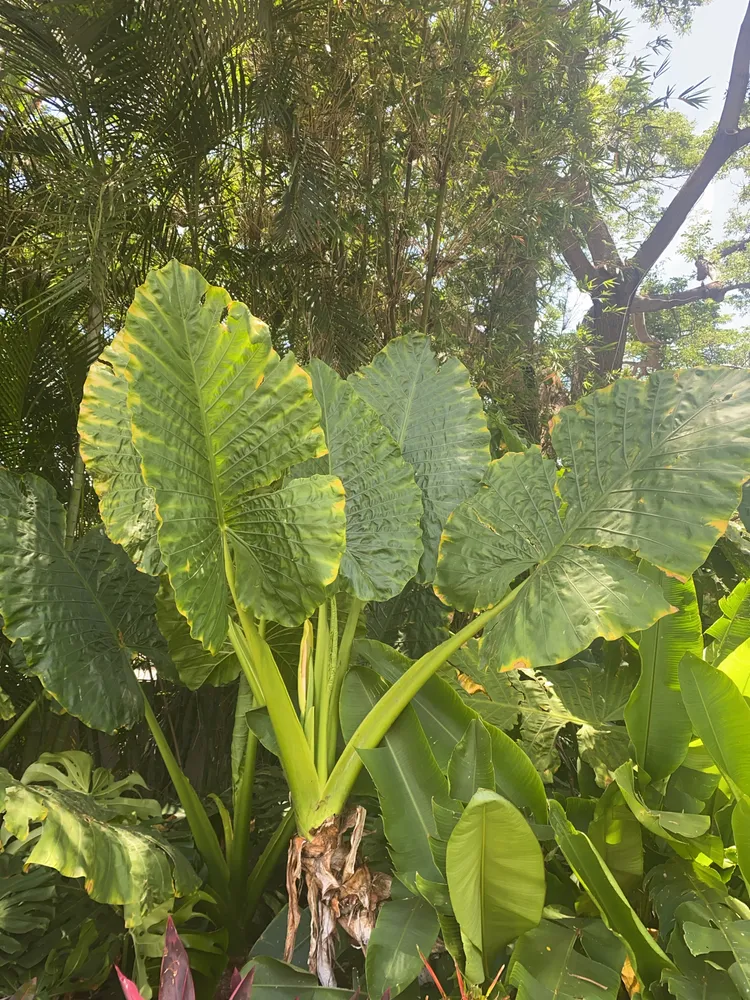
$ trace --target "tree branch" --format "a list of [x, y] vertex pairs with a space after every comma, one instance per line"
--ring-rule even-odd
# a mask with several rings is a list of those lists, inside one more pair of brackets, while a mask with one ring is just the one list
[[641, 276], [645, 275], [660, 257], [677, 233], [708, 185], [731, 155], [750, 141], [750, 128], [739, 129], [739, 119], [745, 104], [750, 76], [750, 3], [741, 25], [735, 49], [725, 101], [716, 131], [702, 159], [684, 183], [633, 258], [633, 264]]
[[750, 244], [750, 236], [744, 238], [728, 245], [720, 249], [719, 254], [720, 258], [723, 259], [735, 253], [744, 251]]
[[567, 264], [577, 281], [588, 286], [595, 281], [597, 276], [596, 269], [587, 257], [580, 245], [578, 237], [571, 228], [566, 228], [561, 234], [559, 242], [560, 250]]
[[586, 228], [586, 240], [593, 262], [598, 266], [613, 266], [622, 268], [622, 261], [615, 245], [614, 240], [606, 223], [597, 213], [594, 217], [592, 223]]
[[676, 308], [698, 301], [709, 299], [721, 303], [730, 291], [745, 291], [750, 290], [750, 282], [727, 283], [721, 282], [712, 282], [663, 296], [636, 296], [632, 303], [630, 311], [634, 314], [647, 313]]

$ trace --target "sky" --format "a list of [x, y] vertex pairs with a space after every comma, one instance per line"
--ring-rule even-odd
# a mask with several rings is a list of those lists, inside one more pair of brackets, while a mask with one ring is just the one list
[[[695, 122], [699, 131], [708, 128], [718, 119], [725, 93], [734, 46], [745, 9], [744, 0], [714, 0], [694, 14], [692, 26], [687, 34], [679, 35], [668, 28], [658, 28], [658, 34], [667, 36], [672, 42], [669, 69], [657, 83], [673, 85], [677, 93], [707, 77], [705, 86], [711, 88], [707, 104], [701, 109], [694, 109], [680, 103], [674, 105]], [[726, 215], [735, 201], [739, 180], [729, 178], [711, 184], [694, 211], [691, 221], [701, 212], [710, 213], [715, 239], [721, 238]], [[632, 26], [630, 48], [633, 55], [648, 56], [647, 44], [656, 34], [655, 30], [631, 17]], [[676, 241], [662, 260], [662, 267], [667, 274], [684, 274], [685, 265], [676, 259]]]
[[[655, 29], [639, 20], [637, 11], [626, 2], [621, 5], [631, 24], [629, 50], [632, 56], [647, 57], [656, 69], [664, 54], [654, 55], [646, 46], [658, 35], [666, 36], [672, 43], [669, 68], [656, 84], [655, 94], [661, 93], [669, 84], [677, 93], [707, 77], [704, 87], [710, 88], [707, 103], [702, 109], [694, 109], [682, 103], [674, 105], [695, 122], [699, 130], [705, 130], [718, 120], [725, 93], [734, 47], [745, 10], [745, 0], [713, 0], [694, 14], [692, 25], [686, 34], [680, 35], [667, 25]], [[718, 240], [723, 236], [723, 227], [728, 213], [736, 200], [740, 179], [730, 177], [711, 183], [687, 221], [690, 225], [704, 213], [710, 214], [714, 238]], [[688, 274], [688, 266], [677, 254], [680, 237], [679, 233], [661, 259], [659, 269], [667, 277]], [[567, 327], [575, 326], [587, 310], [590, 300], [587, 295], [576, 295], [576, 302], [569, 303], [570, 315]], [[675, 183], [674, 188], [664, 190], [666, 204], [680, 183]]]

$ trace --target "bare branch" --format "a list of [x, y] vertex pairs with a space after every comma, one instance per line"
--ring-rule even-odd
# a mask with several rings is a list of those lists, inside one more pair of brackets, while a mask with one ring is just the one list
[[719, 255], [722, 259], [735, 253], [744, 251], [750, 244], [750, 236], [743, 238], [743, 239], [727, 245], [719, 250]]
[[589, 260], [580, 245], [578, 237], [572, 229], [566, 228], [561, 235], [559, 243], [561, 252], [572, 273], [578, 282], [588, 285], [595, 281], [597, 276], [595, 267]]
[[739, 129], [739, 119], [745, 103], [750, 77], [750, 5], [748, 5], [738, 36], [725, 100], [717, 129], [702, 159], [684, 183], [633, 258], [633, 264], [641, 276], [645, 275], [659, 258], [675, 236], [708, 185], [731, 155], [750, 141], [750, 128]]
[[709, 299], [721, 303], [729, 292], [750, 290], [750, 282], [727, 283], [721, 282], [712, 282], [663, 296], [636, 296], [632, 302], [630, 310], [632, 314], [647, 313], [676, 308], [698, 301]]

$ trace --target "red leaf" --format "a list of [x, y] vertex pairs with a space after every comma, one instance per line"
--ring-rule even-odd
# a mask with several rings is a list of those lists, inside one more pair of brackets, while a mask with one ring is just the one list
[[231, 991], [230, 1000], [250, 1000], [256, 968], [254, 965], [245, 976], [241, 979], [237, 969], [234, 970], [231, 981], [230, 987]]
[[118, 966], [115, 966], [116, 971], [118, 976], [123, 993], [127, 1000], [143, 1000], [143, 999], [135, 983], [124, 975]]
[[187, 953], [177, 933], [172, 917], [168, 916], [161, 970], [159, 994], [159, 1000], [195, 1000], [195, 990]]

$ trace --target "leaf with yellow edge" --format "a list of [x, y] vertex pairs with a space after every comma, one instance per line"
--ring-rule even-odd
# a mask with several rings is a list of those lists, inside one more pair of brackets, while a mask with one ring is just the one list
[[197, 270], [173, 262], [149, 273], [129, 309], [122, 336], [133, 444], [140, 457], [144, 481], [154, 492], [159, 523], [158, 540], [178, 607], [190, 624], [192, 636], [216, 654], [227, 636], [229, 591], [225, 555], [233, 556], [238, 601], [253, 614], [290, 625], [303, 621], [324, 600], [326, 588], [336, 577], [345, 542], [344, 490], [339, 478], [317, 475], [276, 488], [289, 466], [326, 452], [319, 407], [312, 393], [310, 379], [290, 354], [281, 359], [273, 349], [268, 328], [223, 289], [209, 285]]
[[646, 381], [623, 379], [561, 411], [553, 420], [552, 441], [563, 471], [536, 446], [492, 462], [478, 493], [461, 504], [448, 519], [441, 542], [435, 588], [445, 600], [462, 610], [480, 610], [497, 604], [520, 575], [529, 572], [523, 588], [486, 630], [482, 646], [483, 662], [501, 670], [553, 664], [568, 659], [598, 636], [613, 640], [628, 632], [647, 628], [673, 609], [657, 584], [638, 574], [635, 556], [684, 581], [705, 559], [737, 505], [742, 483], [750, 474], [750, 372], [735, 369], [715, 368], [656, 372]]

